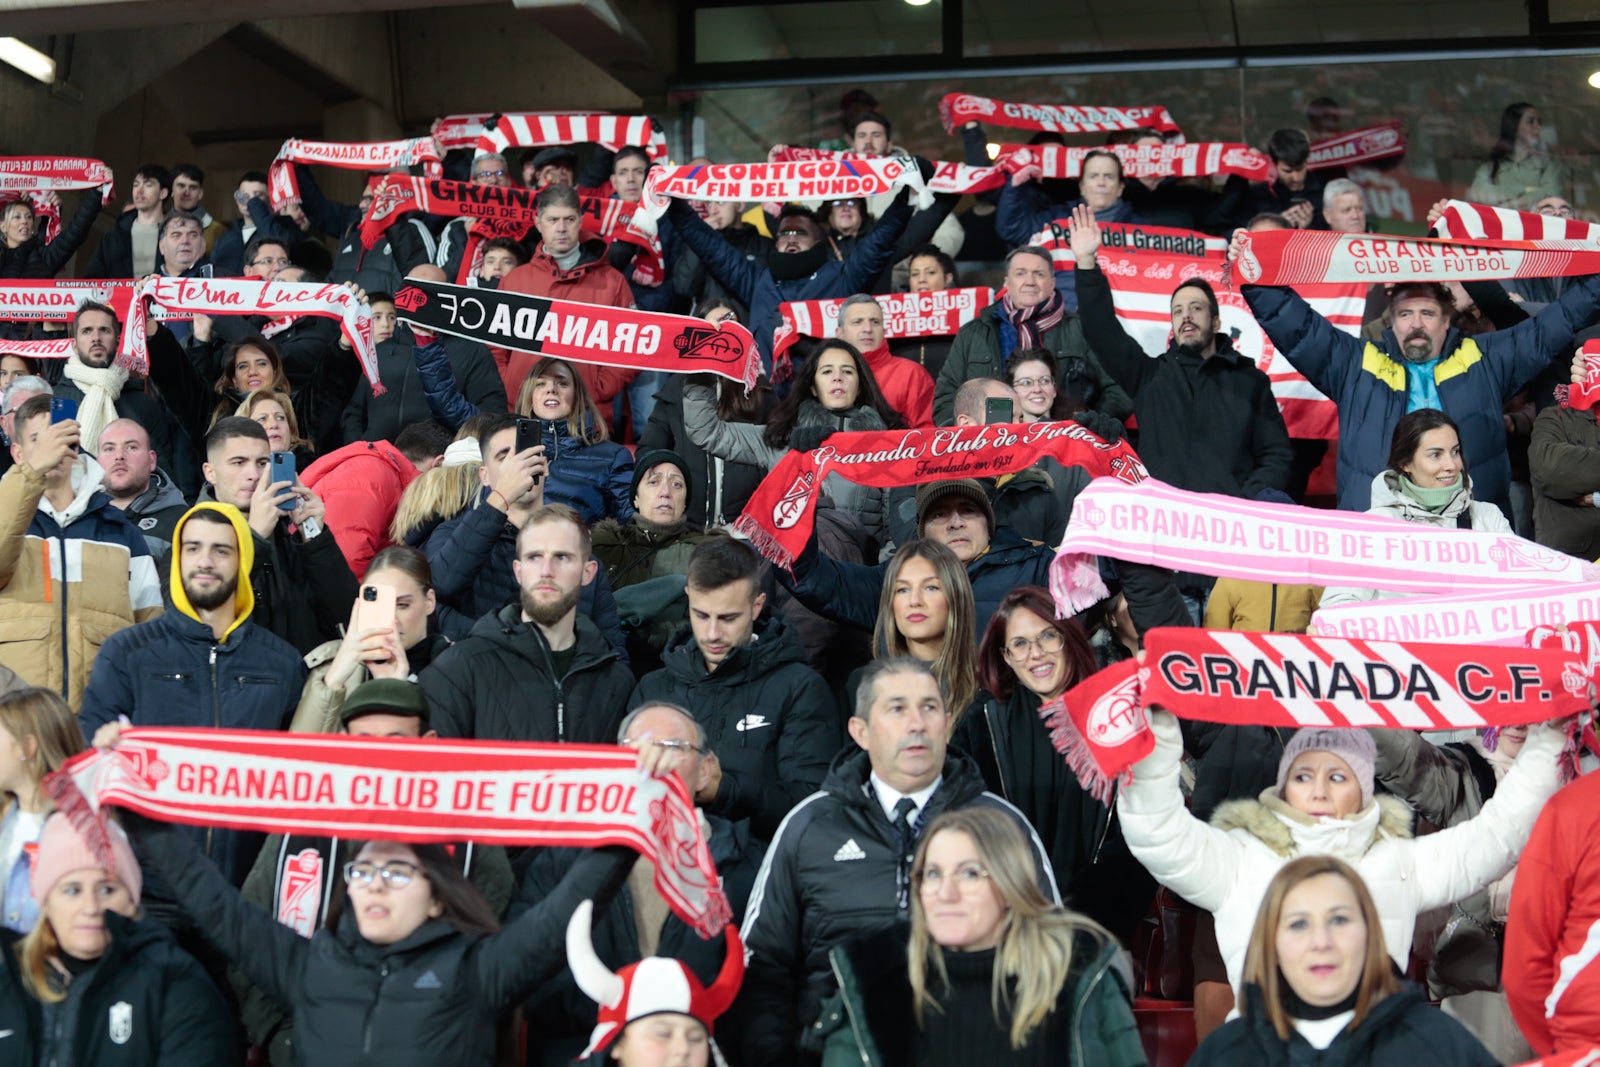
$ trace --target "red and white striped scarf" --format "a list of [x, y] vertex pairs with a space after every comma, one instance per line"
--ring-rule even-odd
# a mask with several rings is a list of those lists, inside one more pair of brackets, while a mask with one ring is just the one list
[[1235, 725], [1436, 730], [1518, 725], [1575, 715], [1589, 709], [1590, 677], [1569, 670], [1569, 652], [1558, 650], [1323, 639], [1291, 634], [1160, 628], [1146, 634], [1144, 656], [1098, 672], [1038, 710], [1055, 743], [1087, 791], [1108, 802], [1111, 786], [1155, 747], [1145, 709], [1159, 706], [1182, 718]]
[[100, 160], [77, 157], [29, 156], [0, 157], [0, 193], [98, 189], [102, 196], [102, 203], [110, 203], [114, 192], [109, 168]]
[[[987, 287], [965, 287], [921, 293], [884, 294], [875, 298], [883, 313], [886, 340], [950, 336], [996, 300], [996, 291]], [[834, 336], [837, 331], [837, 318], [844, 299], [786, 302], [779, 305], [780, 325], [775, 331], [773, 346], [773, 363], [787, 359], [786, 352], [801, 337], [821, 338]]]
[[79, 825], [108, 803], [163, 821], [285, 834], [310, 833], [355, 839], [593, 848], [621, 844], [634, 848], [653, 864], [655, 885], [675, 912], [706, 936], [713, 936], [732, 917], [690, 794], [679, 776], [651, 777], [640, 774], [634, 752], [615, 746], [422, 739], [397, 740], [239, 730], [136, 728], [126, 730], [114, 751], [93, 750], [71, 758], [45, 785], [58, 807]]
[[1408, 148], [1404, 124], [1393, 121], [1336, 135], [1312, 144], [1307, 166], [1312, 170], [1363, 164], [1403, 156]]
[[1236, 283], [1284, 286], [1321, 283], [1497, 280], [1510, 277], [1557, 277], [1600, 273], [1600, 248], [1585, 240], [1461, 241], [1303, 230], [1278, 230], [1242, 234], [1239, 260], [1230, 265], [1230, 276]]
[[1019, 104], [969, 94], [951, 93], [943, 97], [939, 105], [941, 120], [947, 132], [951, 133], [970, 120], [992, 125], [1066, 133], [1095, 133], [1148, 128], [1164, 133], [1181, 131], [1166, 109], [1159, 106], [1135, 107], [1094, 107], [1086, 106]]
[[671, 199], [732, 202], [828, 200], [875, 196], [892, 192], [903, 186], [913, 189], [913, 200], [918, 209], [930, 206], [933, 200], [916, 165], [898, 157], [863, 157], [787, 163], [702, 164], [652, 169], [646, 178], [641, 199], [642, 211], [635, 211], [635, 227], [664, 215]]
[[429, 175], [439, 175], [442, 164], [430, 137], [421, 137], [395, 141], [350, 143], [311, 141], [294, 138], [285, 141], [269, 169], [269, 193], [274, 210], [280, 208], [290, 199], [298, 199], [300, 194], [292, 163], [318, 164], [340, 168], [369, 171], [387, 171], [421, 164]]
[[664, 135], [650, 116], [620, 116], [601, 113], [522, 112], [502, 114], [492, 128], [486, 126], [475, 141], [475, 155], [494, 153], [503, 154], [508, 149], [584, 143], [595, 143], [614, 152], [625, 145], [645, 148], [654, 162], [665, 162], [669, 153]]
[[1001, 157], [1011, 171], [1032, 165], [1040, 166], [1044, 178], [1079, 178], [1084, 162], [1091, 152], [1112, 152], [1122, 162], [1125, 178], [1130, 180], [1149, 177], [1198, 177], [1220, 174], [1241, 176], [1254, 181], [1268, 181], [1275, 173], [1272, 162], [1267, 156], [1242, 143], [1198, 142], [1192, 143], [1152, 145], [1114, 145], [1091, 147], [1070, 147], [1058, 145], [1005, 145], [1001, 150]]
[[1530, 212], [1488, 206], [1452, 199], [1447, 201], [1440, 217], [1433, 228], [1439, 238], [1467, 241], [1581, 241], [1600, 244], [1600, 225], [1573, 219], [1566, 219]]
[[337, 319], [355, 357], [360, 363], [376, 396], [386, 391], [379, 377], [370, 308], [344, 286], [320, 283], [267, 281], [253, 278], [225, 279], [155, 277], [140, 283], [125, 320], [117, 362], [131, 371], [147, 375], [149, 363], [145, 303], [149, 302], [173, 311], [210, 315], [318, 316]]

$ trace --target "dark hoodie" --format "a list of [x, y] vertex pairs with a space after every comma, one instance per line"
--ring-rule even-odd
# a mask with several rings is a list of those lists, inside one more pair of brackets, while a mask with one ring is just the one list
[[843, 739], [835, 702], [824, 679], [808, 666], [806, 650], [777, 617], [758, 628], [750, 643], [733, 650], [715, 671], [707, 672], [704, 658], [691, 631], [682, 631], [667, 644], [661, 669], [643, 676], [629, 700], [630, 709], [662, 700], [691, 710], [700, 726], [705, 745], [716, 753], [723, 773], [717, 795], [705, 807], [708, 812], [735, 821], [749, 818], [753, 836], [769, 841], [792, 806], [819, 787]]
[[[295, 649], [251, 620], [255, 602], [248, 576], [255, 549], [248, 525], [236, 507], [202, 502], [186, 513], [173, 530], [175, 541], [196, 510], [212, 511], [227, 516], [238, 538], [240, 579], [235, 598], [235, 621], [221, 639], [202, 621], [184, 591], [176, 552], [170, 570], [171, 611], [152, 621], [121, 630], [106, 641], [98, 655], [84, 697], [78, 721], [86, 737], [123, 714], [135, 725], [270, 730], [284, 730], [294, 713], [305, 678], [305, 666]], [[192, 826], [187, 831], [236, 885], [243, 883], [263, 835]]]
[[128, 519], [134, 523], [143, 534], [153, 557], [162, 557], [169, 551], [177, 523], [189, 508], [186, 500], [169, 475], [158, 467], [153, 472], [146, 490], [123, 510]]

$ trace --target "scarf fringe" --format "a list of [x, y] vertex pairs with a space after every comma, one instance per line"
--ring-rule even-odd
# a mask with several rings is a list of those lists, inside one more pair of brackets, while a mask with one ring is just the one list
[[1091, 746], [1082, 734], [1065, 706], [1064, 698], [1057, 699], [1041, 706], [1038, 713], [1048, 731], [1051, 743], [1077, 778], [1083, 789], [1101, 803], [1109, 806], [1116, 785], [1131, 782], [1131, 769], [1115, 777], [1106, 774], [1095, 760]]
[[747, 540], [764, 558], [788, 571], [792, 574], [794, 556], [778, 537], [747, 515], [741, 515], [733, 522], [731, 529], [734, 533]]

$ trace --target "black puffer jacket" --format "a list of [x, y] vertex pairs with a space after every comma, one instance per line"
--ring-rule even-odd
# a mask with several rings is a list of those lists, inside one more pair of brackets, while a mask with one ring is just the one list
[[[784, 820], [767, 851], [748, 907], [744, 931], [748, 968], [740, 997], [744, 1017], [762, 1022], [751, 1027], [744, 1046], [746, 1064], [792, 1065], [800, 1032], [815, 1020], [822, 1002], [834, 989], [828, 952], [847, 938], [907, 920], [908, 912], [898, 906], [902, 888], [909, 894], [909, 866], [901, 861], [892, 823], [869, 784], [870, 762], [865, 750], [840, 753], [819, 791], [802, 801]], [[985, 791], [975, 764], [953, 750], [947, 754], [941, 782], [916, 822], [919, 832], [944, 811], [978, 805], [997, 808], [1016, 820], [1035, 850], [1041, 887], [1051, 900], [1060, 900], [1044, 847], [1021, 813], [1005, 800]]]
[[751, 819], [751, 831], [761, 840], [770, 840], [788, 811], [819, 787], [843, 740], [835, 701], [825, 681], [807, 663], [806, 651], [778, 617], [758, 629], [751, 643], [736, 649], [710, 674], [691, 631], [683, 630], [670, 641], [663, 656], [664, 667], [643, 677], [629, 699], [629, 708], [660, 700], [690, 709], [700, 726], [706, 745], [716, 752], [723, 774], [716, 797], [706, 807], [709, 812], [733, 820]]
[[1123, 328], [1113, 307], [1111, 286], [1098, 266], [1075, 271], [1080, 320], [1085, 336], [1105, 370], [1131, 397], [1140, 432], [1139, 453], [1153, 476], [1181, 489], [1255, 499], [1263, 489], [1286, 490], [1294, 454], [1268, 375], [1234, 349], [1226, 332], [1217, 333], [1217, 352], [1208, 359], [1182, 351], [1175, 342], [1153, 359]]
[[161, 924], [151, 920], [133, 921], [111, 912], [105, 916], [112, 942], [96, 967], [75, 979], [64, 1002], [44, 1006], [23, 984], [17, 950], [20, 934], [0, 929], [0, 1062], [10, 1065], [67, 1064], [101, 1067], [176, 1067], [201, 1064], [225, 1067], [242, 1063], [243, 1049], [232, 1012], [199, 963], [179, 947]]
[[298, 534], [290, 534], [281, 521], [268, 540], [253, 533], [255, 556], [250, 578], [255, 595], [255, 620], [258, 625], [280, 636], [304, 656], [326, 641], [339, 638], [360, 587], [332, 533], [325, 525], [316, 537], [301, 541]]
[[248, 903], [193, 848], [187, 839], [159, 823], [134, 818], [129, 825], [144, 856], [177, 886], [185, 909], [216, 946], [256, 984], [286, 1006], [294, 1022], [302, 1067], [373, 1065], [487, 1067], [494, 1062], [496, 1034], [504, 1013], [565, 964], [565, 928], [578, 903], [593, 898], [599, 911], [608, 903], [637, 857], [629, 849], [614, 846], [584, 854], [561, 883], [540, 905], [495, 935], [465, 934], [443, 920], [428, 920], [409, 937], [390, 945], [374, 945], [361, 937], [352, 912], [342, 914], [337, 930], [322, 929], [308, 940]]
[[71, 218], [63, 223], [55, 239], [47, 243], [43, 239], [42, 226], [32, 238], [13, 249], [0, 245], [0, 279], [53, 279], [85, 241], [100, 210], [101, 203], [98, 191], [84, 190], [78, 208]]
[[[378, 371], [386, 393], [375, 397], [370, 383], [363, 376], [357, 383], [340, 420], [343, 442], [388, 440], [392, 443], [406, 426], [433, 418], [419, 373], [409, 330], [403, 326], [393, 338], [377, 346]], [[507, 410], [505, 390], [488, 347], [466, 338], [441, 336], [457, 390], [481, 412], [503, 412]]]
[[[480, 489], [475, 506], [438, 524], [419, 542], [407, 540], [419, 546], [429, 560], [439, 601], [476, 620], [519, 601], [519, 591], [512, 565], [515, 554], [517, 531], [504, 513], [485, 503], [489, 489]], [[613, 648], [625, 657], [625, 640], [611, 586], [602, 569], [579, 593], [578, 611], [593, 621]]]
[[548, 644], [536, 624], [522, 622], [520, 607], [511, 605], [478, 620], [469, 636], [445, 651], [418, 679], [430, 703], [432, 725], [441, 737], [546, 742], [565, 741], [615, 745], [633, 678], [595, 626], [580, 613], [576, 617], [576, 652], [569, 671], [557, 679]]
[[1157, 886], [1126, 846], [1114, 810], [1087, 793], [1055, 749], [1039, 714], [1041, 701], [1036, 694], [1016, 684], [1005, 701], [983, 692], [957, 723], [951, 741], [978, 764], [988, 789], [1015, 805], [1035, 829], [1047, 849], [1067, 906], [1096, 920], [1128, 944], [1137, 924], [1146, 916]]
[[1259, 986], [1246, 986], [1247, 1012], [1213, 1032], [1190, 1059], [1188, 1067], [1230, 1067], [1245, 1064], [1261, 1067], [1411, 1067], [1437, 1064], [1452, 1067], [1494, 1067], [1498, 1062], [1462, 1024], [1426, 1003], [1419, 988], [1408, 983], [1402, 990], [1379, 1001], [1357, 1028], [1342, 1033], [1324, 1050], [1318, 1051], [1296, 1031], [1286, 1042], [1279, 1038], [1266, 1016]]

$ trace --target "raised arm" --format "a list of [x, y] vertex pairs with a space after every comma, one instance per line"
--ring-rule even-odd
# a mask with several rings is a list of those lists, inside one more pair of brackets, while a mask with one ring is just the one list
[[760, 269], [751, 263], [681, 200], [674, 199], [668, 208], [667, 215], [681, 242], [698, 256], [705, 268], [718, 283], [741, 301], [747, 308], [752, 305], [759, 280]]
[[312, 951], [312, 942], [245, 901], [239, 891], [217, 869], [187, 835], [172, 826], [131, 813], [123, 813], [124, 825], [137, 846], [141, 862], [153, 865], [174, 890], [183, 909], [216, 948], [247, 975], [251, 982], [286, 1006], [295, 1003], [301, 993], [304, 969]]
[[583, 852], [550, 894], [499, 932], [480, 943], [474, 962], [475, 975], [487, 1003], [499, 1010], [508, 1010], [527, 996], [540, 983], [565, 968], [566, 963], [565, 944], [566, 927], [579, 903], [592, 899], [597, 912], [605, 911], [640, 856], [629, 847], [613, 845]]
[[1214, 911], [1221, 907], [1236, 884], [1235, 873], [1242, 859], [1242, 846], [1227, 833], [1198, 820], [1186, 810], [1178, 777], [1183, 745], [1178, 719], [1162, 709], [1150, 709], [1150, 723], [1157, 740], [1155, 750], [1133, 768], [1133, 779], [1121, 792], [1121, 825], [1130, 851], [1158, 882], [1204, 910]]
[[1297, 293], [1290, 288], [1243, 285], [1241, 291], [1254, 317], [1273, 344], [1314, 387], [1336, 401], [1343, 395], [1345, 385], [1352, 375], [1360, 372], [1366, 342], [1333, 326]]
[[692, 442], [709, 453], [729, 462], [745, 463], [770, 471], [782, 458], [786, 450], [767, 444], [764, 438], [764, 425], [725, 422], [717, 413], [715, 394], [713, 388], [690, 380], [684, 383], [682, 394], [682, 413], [685, 429]]
[[99, 191], [86, 189], [82, 194], [78, 209], [70, 220], [61, 228], [55, 240], [43, 245], [29, 265], [29, 276], [40, 278], [53, 278], [85, 242], [100, 211], [101, 204]]
[[1591, 275], [1579, 284], [1569, 285], [1556, 304], [1548, 305], [1530, 320], [1506, 330], [1500, 330], [1479, 339], [1479, 344], [1497, 378], [1502, 398], [1507, 398], [1574, 346], [1576, 333], [1589, 325], [1600, 305], [1600, 275]]
[[1475, 818], [1410, 842], [1416, 874], [1415, 889], [1419, 912], [1459, 901], [1484, 888], [1510, 870], [1524, 847], [1542, 806], [1560, 787], [1558, 758], [1565, 739], [1564, 731], [1542, 725], [1532, 727], [1510, 771]]
[[1071, 221], [1071, 247], [1077, 262], [1074, 274], [1079, 320], [1086, 340], [1105, 370], [1131, 397], [1135, 397], [1158, 369], [1159, 361], [1150, 357], [1128, 334], [1117, 317], [1110, 284], [1097, 264], [1097, 254], [1101, 245], [1100, 229], [1090, 208], [1081, 204], [1073, 213]]

